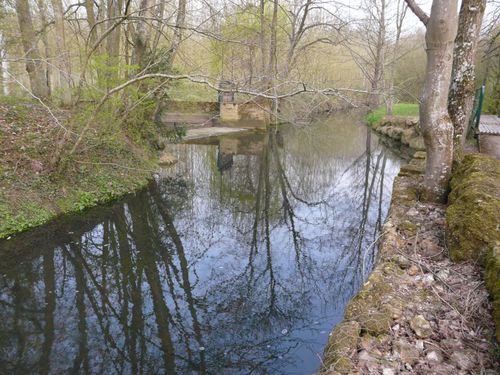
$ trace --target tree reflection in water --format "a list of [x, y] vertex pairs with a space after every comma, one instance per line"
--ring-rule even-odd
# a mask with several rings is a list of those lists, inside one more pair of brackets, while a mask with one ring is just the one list
[[341, 317], [346, 303], [370, 271], [376, 252], [373, 245], [388, 207], [392, 182], [401, 160], [383, 148], [365, 127], [351, 125], [352, 121], [339, 120], [318, 125], [312, 131], [293, 128], [271, 129], [263, 133], [209, 140], [207, 145], [177, 145], [176, 149], [182, 162], [166, 177], [140, 193], [116, 204], [0, 244], [5, 261], [0, 267], [0, 373], [103, 373], [148, 374], [152, 373], [247, 374], [312, 373], [319, 366], [319, 358], [331, 328]]

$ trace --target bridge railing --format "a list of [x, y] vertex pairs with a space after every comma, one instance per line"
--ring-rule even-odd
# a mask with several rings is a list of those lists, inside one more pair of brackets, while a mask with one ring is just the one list
[[476, 94], [475, 96], [472, 114], [470, 121], [468, 125], [466, 136], [472, 136], [470, 135], [476, 136], [480, 121], [482, 109], [484, 101], [485, 89], [485, 85], [483, 85], [478, 89], [476, 90]]

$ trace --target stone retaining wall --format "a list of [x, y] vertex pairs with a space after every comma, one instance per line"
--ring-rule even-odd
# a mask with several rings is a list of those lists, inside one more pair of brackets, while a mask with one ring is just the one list
[[405, 220], [406, 213], [418, 199], [417, 192], [414, 183], [417, 174], [410, 167], [411, 173], [400, 173], [394, 180], [391, 206], [388, 217], [382, 229], [383, 235], [379, 244], [378, 262], [373, 271], [359, 292], [347, 305], [343, 321], [334, 328], [324, 353], [322, 374], [349, 374], [358, 368], [355, 359], [360, 341], [365, 337], [376, 337], [384, 334], [392, 328], [393, 320], [401, 316], [403, 301], [399, 299], [394, 280], [401, 272], [400, 263], [407, 264], [408, 262], [400, 258], [397, 251], [404, 241], [404, 239], [399, 232], [401, 228], [413, 230], [414, 225]]
[[[325, 350], [320, 373], [329, 375], [374, 373], [388, 375], [400, 373], [431, 373], [436, 374], [473, 373], [496, 374], [499, 370], [493, 342], [494, 328], [488, 301], [488, 293], [482, 281], [481, 269], [476, 262], [452, 262], [448, 255], [445, 236], [446, 228], [446, 205], [420, 202], [418, 189], [425, 163], [425, 152], [417, 152], [409, 164], [403, 167], [394, 181], [392, 199], [388, 217], [383, 227], [376, 266], [359, 292], [347, 305], [343, 320], [333, 329]], [[486, 283], [497, 307], [496, 318], [498, 323], [499, 261], [498, 235], [500, 228], [498, 221], [500, 208], [497, 195], [492, 214], [487, 210], [492, 201], [490, 192], [476, 200], [477, 205], [465, 209], [475, 212], [470, 219], [482, 221], [476, 216], [483, 216], [488, 223], [482, 230], [491, 234], [491, 238], [478, 229], [477, 233], [468, 235], [468, 224], [451, 218], [450, 227], [457, 243], [463, 243], [462, 237], [484, 240], [485, 246], [470, 245], [457, 256], [454, 249], [450, 250], [453, 259], [468, 259], [470, 254], [483, 254], [483, 262], [486, 266]], [[461, 201], [472, 184], [462, 177], [474, 174], [474, 164], [466, 159], [463, 170], [456, 175], [453, 183], [452, 202], [448, 215], [463, 216]], [[487, 185], [497, 194], [500, 186], [497, 173], [495, 182], [488, 177]], [[489, 176], [493, 166], [479, 157], [488, 166], [479, 168]]]
[[420, 132], [418, 122], [418, 118], [406, 117], [386, 116], [376, 123], [372, 124], [372, 128], [377, 132], [412, 148], [416, 150], [425, 150], [423, 139]]

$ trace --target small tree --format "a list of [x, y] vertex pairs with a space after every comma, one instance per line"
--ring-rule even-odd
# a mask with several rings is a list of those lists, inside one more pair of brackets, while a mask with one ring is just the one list
[[464, 133], [469, 123], [473, 107], [475, 88], [475, 60], [478, 43], [479, 34], [486, 5], [486, 0], [463, 0], [461, 7], [458, 24], [458, 31], [455, 42], [453, 68], [451, 85], [448, 104], [448, 109], [454, 128], [454, 162], [460, 162], [463, 156], [463, 147], [466, 135]]
[[425, 81], [420, 104], [420, 123], [427, 152], [425, 173], [423, 185], [423, 198], [432, 201], [445, 201], [447, 196], [449, 179], [450, 179], [453, 156], [453, 126], [448, 111], [448, 95], [452, 70], [454, 41], [457, 31], [458, 18], [457, 13], [457, 0], [433, 0], [430, 16], [428, 16], [415, 4], [414, 0], [406, 0], [409, 7], [426, 26], [426, 43], [427, 61]]

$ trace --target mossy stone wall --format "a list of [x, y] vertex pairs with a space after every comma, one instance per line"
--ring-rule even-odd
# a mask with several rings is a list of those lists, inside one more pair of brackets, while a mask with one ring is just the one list
[[451, 182], [451, 192], [449, 196], [449, 206], [447, 210], [447, 217], [448, 229], [447, 238], [451, 258], [456, 261], [471, 260], [477, 261], [485, 266], [485, 282], [493, 301], [497, 340], [500, 340], [500, 187], [500, 161], [483, 154], [471, 154], [465, 156], [462, 163], [454, 173]]
[[373, 130], [403, 144], [408, 146], [417, 151], [425, 150], [425, 146], [420, 131], [418, 118], [410, 117], [386, 116], [379, 121], [372, 124]]

